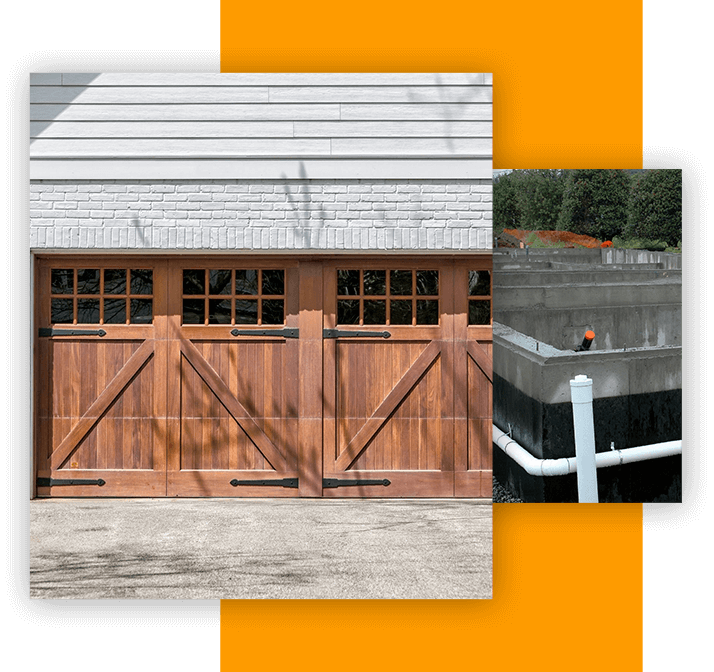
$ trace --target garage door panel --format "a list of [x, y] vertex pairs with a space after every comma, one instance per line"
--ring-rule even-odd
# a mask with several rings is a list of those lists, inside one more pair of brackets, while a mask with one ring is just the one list
[[[183, 411], [190, 417], [204, 417], [218, 414], [218, 401], [245, 433], [256, 448], [271, 467], [278, 470], [284, 470], [287, 466], [286, 455], [271, 439], [249, 411], [240, 403], [226, 382], [202, 355], [201, 349], [189, 341], [182, 341], [181, 383], [182, 387], [181, 401], [183, 418]], [[205, 442], [203, 447], [204, 459], [206, 465], [210, 460], [210, 455], [214, 449], [214, 437], [203, 437], [210, 442], [211, 447], [207, 452]], [[212, 344], [203, 344], [203, 350], [212, 349]], [[217, 445], [215, 449], [222, 450], [226, 446]], [[192, 368], [197, 376], [189, 375]], [[257, 418], [266, 422], [265, 418]]]
[[491, 383], [492, 371], [490, 353], [490, 343], [481, 343], [473, 341], [469, 343], [467, 363], [468, 389], [468, 470], [490, 470], [492, 462], [492, 450], [490, 449], [492, 441], [492, 387]]
[[[135, 403], [135, 396], [141, 398], [142, 387], [153, 385], [150, 373], [141, 378], [153, 354], [153, 341], [146, 341], [134, 351], [118, 372], [98, 394], [95, 387], [90, 382], [85, 386], [83, 374], [91, 380], [95, 377], [83, 366], [74, 372], [76, 379], [69, 403], [64, 404], [64, 408], [79, 408], [80, 404], [71, 402], [81, 399], [86, 407], [81, 416], [59, 417], [68, 422], [62, 423], [61, 434], [55, 434], [50, 461], [53, 468], [60, 468], [83, 446], [84, 461], [97, 464], [99, 446], [104, 451], [109, 443], [123, 455], [133, 452], [130, 431], [126, 440], [120, 442], [116, 436], [110, 436], [104, 441], [97, 441], [97, 427], [108, 413], [114, 422], [104, 423], [102, 435], [119, 420], [124, 421], [142, 417], [147, 407]], [[91, 394], [87, 393], [85, 387], [90, 388]], [[128, 457], [122, 461], [131, 462]], [[66, 427], [71, 427], [65, 435]], [[94, 453], [91, 457], [89, 451]]]
[[[297, 401], [298, 361], [298, 340], [274, 334], [286, 328], [296, 328], [297, 269], [277, 260], [252, 260], [180, 260], [171, 263], [170, 276], [178, 291], [170, 301], [169, 331], [174, 350], [174, 369], [180, 395], [169, 402], [176, 410], [178, 425], [169, 444], [168, 492], [170, 496], [297, 496], [297, 488], [284, 488], [279, 484], [230, 486], [230, 480], [253, 481], [261, 480], [280, 481], [290, 475], [297, 478], [297, 433], [299, 410]], [[220, 304], [222, 312], [213, 309]]]
[[326, 498], [363, 498], [386, 497], [392, 498], [435, 497], [452, 497], [454, 493], [454, 473], [443, 471], [409, 471], [387, 470], [363, 470], [350, 472], [328, 471], [324, 472], [324, 479], [336, 479], [340, 481], [381, 481], [385, 479], [389, 481], [389, 486], [377, 485], [342, 485], [336, 488], [323, 488], [322, 496]]
[[[490, 290], [483, 281], [469, 295], [472, 270], [467, 262], [444, 259], [307, 260], [248, 257], [99, 258], [48, 258], [38, 262], [36, 453], [39, 496], [406, 497], [489, 496], [490, 490], [491, 345], [489, 324], [479, 323], [489, 311], [472, 309], [490, 305]], [[72, 329], [94, 334], [69, 335]]]
[[[438, 356], [413, 387], [407, 391], [392, 413], [385, 418], [380, 418], [378, 413], [372, 420], [372, 427], [379, 426], [358, 457], [346, 468], [350, 470], [372, 469], [395, 470], [419, 470], [438, 469], [441, 465], [441, 449], [442, 445], [441, 428], [443, 412], [441, 401], [441, 368]], [[370, 427], [366, 422], [362, 427]]]
[[381, 428], [359, 457], [347, 470], [349, 472], [367, 470], [399, 470], [403, 471], [422, 470], [435, 470], [440, 469], [442, 441], [439, 418], [435, 423], [434, 418], [399, 418], [393, 417]]
[[201, 355], [227, 385], [232, 394], [254, 419], [264, 418], [297, 417], [298, 413], [297, 405], [291, 390], [296, 389], [297, 377], [295, 373], [295, 366], [290, 363], [291, 354], [285, 341], [254, 341], [250, 342], [233, 340], [225, 342], [208, 342], [192, 341]]
[[[338, 487], [323, 486], [323, 496], [401, 497], [406, 496], [454, 496], [453, 426], [453, 263], [433, 260], [393, 261], [336, 262], [326, 271], [325, 326], [334, 342], [325, 344], [325, 388], [328, 392], [325, 407], [325, 477], [338, 479]], [[386, 477], [390, 484], [382, 487], [361, 481], [370, 480], [369, 475]], [[328, 394], [334, 384], [334, 399]]]
[[156, 421], [152, 418], [130, 417], [103, 417], [61, 466], [57, 473], [75, 470], [132, 470], [153, 468], [153, 450], [155, 435]]
[[[272, 468], [270, 463], [240, 424], [229, 412], [213, 391], [185, 359], [182, 364], [181, 425], [181, 469], [217, 469], [262, 470]], [[257, 427], [273, 446], [284, 446], [297, 429], [297, 419], [275, 418], [264, 418], [251, 416]]]
[[36, 491], [39, 497], [164, 497], [166, 493], [166, 477], [164, 472], [153, 470], [93, 470], [89, 471], [81, 470], [64, 470], [52, 473], [43, 470], [38, 472], [38, 478], [50, 478], [57, 480], [70, 481], [74, 479], [81, 479], [100, 480], [104, 481], [104, 485], [73, 485], [63, 484], [49, 487], [39, 486]]
[[[273, 470], [213, 470], [195, 470], [169, 471], [167, 479], [167, 491], [169, 496], [182, 497], [264, 497], [276, 498], [296, 497], [298, 492], [297, 488], [291, 487], [285, 487], [279, 483], [287, 479], [298, 479], [298, 471], [286, 471], [278, 474]], [[245, 485], [231, 486], [232, 480], [243, 481], [278, 481], [265, 485]]]
[[[125, 342], [90, 340], [53, 340], [51, 347], [52, 413], [54, 417], [80, 418], [127, 362], [135, 351], [140, 347], [141, 342]], [[78, 380], [82, 381], [82, 385], [77, 385]]]

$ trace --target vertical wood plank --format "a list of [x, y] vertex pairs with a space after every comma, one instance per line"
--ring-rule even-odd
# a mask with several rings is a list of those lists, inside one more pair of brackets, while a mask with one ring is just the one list
[[298, 452], [299, 495], [305, 497], [319, 497], [322, 493], [322, 451], [323, 437], [322, 432], [323, 398], [322, 362], [323, 350], [323, 263], [308, 261], [300, 263], [299, 300], [300, 336], [299, 364], [300, 368], [299, 399]]
[[[338, 368], [337, 355], [337, 341], [333, 339], [324, 339], [323, 344], [323, 413], [324, 417], [323, 426], [323, 469], [327, 472], [333, 471], [337, 453], [337, 446], [340, 439], [337, 422], [337, 406], [338, 402], [337, 383]], [[336, 298], [337, 294], [336, 279], [336, 269], [331, 265], [327, 265], [323, 272], [323, 312], [325, 328], [336, 328]]]
[[[167, 476], [167, 496], [176, 496], [177, 492], [171, 485], [171, 475], [180, 471], [182, 467], [182, 411], [182, 397], [187, 387], [186, 372], [190, 367], [184, 365], [180, 347], [180, 331], [182, 311], [182, 295], [183, 279], [181, 266], [179, 260], [168, 260], [164, 275], [166, 291], [164, 327], [165, 341], [164, 348], [165, 376], [163, 382], [165, 389], [163, 396], [166, 412], [165, 432], [166, 440], [163, 446], [165, 457]], [[155, 469], [159, 463], [160, 457], [155, 453], [154, 458]]]
[[442, 264], [440, 272], [440, 305], [441, 338], [442, 348], [440, 361], [441, 371], [441, 462], [440, 466], [442, 471], [451, 473], [451, 495], [453, 495], [453, 474], [455, 467], [455, 457], [457, 436], [455, 432], [455, 402], [457, 396], [454, 385], [457, 366], [457, 360], [454, 344], [456, 323], [454, 314], [455, 308], [455, 272], [453, 264]]
[[468, 373], [469, 359], [467, 352], [468, 324], [468, 278], [469, 270], [466, 263], [455, 264], [453, 280], [454, 350], [454, 374], [453, 378], [454, 396], [454, 468], [457, 473], [468, 471], [469, 429], [468, 411], [469, 405], [469, 398], [471, 393]]

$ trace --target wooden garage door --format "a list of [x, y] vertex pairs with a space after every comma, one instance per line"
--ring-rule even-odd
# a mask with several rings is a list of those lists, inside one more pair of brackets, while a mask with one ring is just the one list
[[38, 266], [36, 281], [39, 290], [36, 311], [38, 334], [36, 345], [36, 453], [38, 495], [91, 496], [165, 496], [166, 446], [165, 416], [166, 374], [166, 304], [165, 263], [144, 259], [94, 260], [90, 258], [79, 263], [50, 260]]
[[[490, 374], [483, 373], [490, 365], [490, 271], [469, 270], [469, 265], [461, 262], [436, 263], [432, 260], [401, 262], [376, 260], [371, 263], [335, 263], [325, 270], [324, 411], [324, 496], [428, 496], [491, 496], [490, 447], [490, 437], [483, 442], [485, 419], [490, 416]], [[479, 297], [467, 300], [467, 286], [480, 274]], [[467, 362], [469, 351], [477, 357], [476, 371], [471, 371]], [[480, 311], [468, 310], [472, 301], [479, 301]]]
[[259, 265], [194, 260], [171, 265], [169, 285], [180, 290], [172, 292], [169, 305], [170, 362], [174, 385], [169, 395], [168, 496], [297, 496], [298, 350], [298, 288], [297, 263], [263, 261]]
[[398, 263], [382, 258], [354, 261], [313, 259], [204, 257], [149, 259], [124, 258], [87, 260], [42, 259], [37, 264], [36, 459], [39, 496], [371, 496], [388, 497], [431, 496], [490, 497], [491, 491], [490, 273], [488, 259], [427, 259]]

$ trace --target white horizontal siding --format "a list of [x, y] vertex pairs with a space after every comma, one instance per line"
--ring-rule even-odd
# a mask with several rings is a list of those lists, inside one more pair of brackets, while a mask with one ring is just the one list
[[255, 158], [310, 160], [320, 157], [348, 161], [358, 157], [379, 160], [403, 157], [445, 158], [466, 157], [489, 161], [492, 154], [492, 76], [479, 74], [367, 73], [345, 74], [314, 73], [238, 74], [166, 73], [43, 73], [30, 77], [31, 161], [104, 159], [130, 161], [222, 159], [247, 160]]
[[485, 179], [490, 181], [492, 177], [492, 163], [490, 157], [482, 158], [362, 158], [354, 157], [348, 160], [327, 158], [288, 158], [217, 159], [145, 159], [141, 160], [105, 159], [36, 159], [30, 162], [30, 180], [145, 179], [329, 179]]
[[80, 158], [96, 157], [101, 158], [179, 158], [187, 156], [194, 158], [219, 157], [228, 158], [236, 156], [246, 157], [259, 156], [330, 156], [330, 140], [322, 139], [153, 139], [130, 139], [75, 139], [71, 140], [57, 139], [37, 139], [32, 146], [32, 153], [34, 158], [61, 158], [69, 156]]
[[[224, 121], [212, 122], [200, 121], [192, 122], [180, 121], [171, 123], [161, 122], [148, 122], [138, 123], [134, 121], [124, 122], [52, 122], [32, 121], [30, 125], [30, 138], [90, 138], [95, 139], [142, 138], [294, 138], [294, 123], [290, 121], [282, 122], [263, 122], [253, 121], [238, 122]], [[311, 137], [327, 137], [325, 133]]]
[[492, 137], [492, 122], [487, 122], [441, 121], [356, 121], [322, 122], [315, 121], [295, 122], [294, 127], [294, 137], [322, 137], [345, 138], [351, 137], [380, 138], [441, 137]]
[[452, 103], [456, 104], [477, 103], [491, 103], [492, 86], [467, 86], [455, 87], [443, 86], [439, 87], [433, 86], [411, 87], [389, 86], [340, 86], [304, 87], [272, 87], [268, 89], [270, 103], [291, 103], [304, 102], [308, 103], [333, 102], [380, 103]]
[[302, 138], [276, 139], [271, 138], [249, 139], [202, 138], [198, 139], [146, 139], [127, 138], [123, 139], [40, 139], [33, 141], [33, 158], [63, 158], [70, 155], [77, 158], [180, 158], [189, 155], [193, 158], [214, 158], [279, 156], [290, 157], [298, 155], [303, 157], [418, 156], [432, 157], [447, 156], [469, 156], [486, 155], [490, 153], [491, 139], [470, 138], [364, 138], [306, 139]]
[[109, 104], [144, 104], [159, 103], [164, 105], [200, 103], [205, 104], [240, 103], [269, 103], [269, 89], [265, 87], [101, 87], [31, 86], [30, 95], [30, 102], [44, 104], [100, 105]]
[[186, 87], [89, 87], [67, 86], [31, 86], [30, 102], [44, 104], [70, 103], [75, 105], [94, 104], [179, 104], [202, 103], [212, 104], [231, 103], [318, 103], [347, 102], [370, 103], [446, 103], [450, 104], [491, 103], [491, 86], [436, 87], [389, 87], [343, 86], [325, 87], [208, 87], [204, 86]]
[[171, 105], [72, 105], [30, 104], [30, 118], [34, 121], [165, 121], [249, 121], [340, 120], [340, 108], [339, 104], [311, 105], [225, 104], [221, 105], [201, 104]]
[[492, 84], [492, 75], [479, 73], [344, 73], [337, 75], [330, 73], [158, 73], [41, 73], [31, 74], [31, 84], [48, 84], [47, 78], [53, 78], [51, 83], [56, 84], [88, 86], [237, 86], [318, 86], [334, 85], [338, 76], [341, 84], [355, 86], [419, 86], [426, 85], [443, 86]]
[[492, 137], [492, 122], [450, 122], [446, 121], [428, 122], [326, 122], [192, 121], [177, 121], [170, 123], [154, 121], [139, 123], [132, 121], [76, 121], [46, 122], [34, 121], [30, 123], [30, 138], [173, 138], [268, 138], [291, 137], [342, 138], [365, 138]]

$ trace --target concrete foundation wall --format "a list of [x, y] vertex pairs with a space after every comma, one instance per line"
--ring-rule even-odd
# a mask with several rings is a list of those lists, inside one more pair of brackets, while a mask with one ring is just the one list
[[[494, 323], [494, 397], [493, 422], [537, 458], [550, 459], [574, 456], [574, 435], [570, 382], [577, 374], [585, 374], [593, 380], [593, 409], [597, 452], [608, 452], [612, 443], [618, 448], [626, 448], [682, 438], [681, 348], [647, 348], [625, 352], [595, 352], [569, 353], [559, 350]], [[681, 501], [681, 459], [677, 457], [631, 465], [598, 470], [600, 501]], [[526, 501], [577, 502], [576, 476], [545, 478], [530, 476], [510, 458], [494, 447], [494, 477]]]
[[593, 397], [600, 398], [681, 389], [682, 382], [681, 363], [681, 347], [666, 346], [635, 349], [626, 351], [595, 351], [577, 352], [558, 350], [498, 323], [493, 324], [494, 351], [494, 372], [529, 396], [545, 403], [561, 403], [570, 401], [569, 381], [579, 374], [586, 374], [593, 379]]
[[613, 248], [598, 248], [592, 249], [578, 248], [574, 249], [566, 248], [531, 248], [527, 249], [503, 249], [495, 251], [495, 256], [505, 263], [512, 261], [525, 262], [548, 263], [555, 267], [560, 264], [595, 265], [603, 264], [612, 265], [635, 265], [640, 269], [646, 264], [665, 269], [682, 269], [682, 254], [655, 252], [644, 250], [629, 250]]
[[[586, 330], [593, 330], [596, 336], [591, 350], [610, 350], [681, 345], [681, 269], [642, 270], [636, 265], [611, 267], [606, 264], [591, 263], [570, 265], [567, 269], [556, 269], [554, 265], [548, 270], [522, 269], [519, 263], [510, 264], [502, 254], [494, 257], [494, 320], [558, 349], [569, 350], [579, 346]], [[555, 250], [551, 257], [541, 252], [537, 256], [550, 259], [579, 256], [580, 250]], [[584, 250], [591, 261], [597, 259], [596, 250]], [[575, 253], [568, 255], [558, 254], [566, 251]], [[528, 261], [526, 265], [531, 266], [536, 262]]]
[[[561, 350], [572, 350], [582, 342], [584, 334], [589, 329], [595, 331], [595, 339], [591, 347], [593, 351], [617, 350], [650, 347], [681, 346], [681, 330], [682, 310], [680, 304], [669, 303], [662, 305], [628, 305], [599, 308], [520, 310], [494, 311], [494, 319], [530, 337]], [[501, 295], [500, 290], [493, 305], [501, 305]]]
[[[553, 459], [575, 456], [570, 380], [583, 373], [592, 379], [596, 450], [600, 453], [614, 448], [626, 448], [682, 439], [681, 294], [681, 256], [652, 253], [612, 255], [604, 259], [605, 250], [531, 250], [527, 258], [522, 249], [513, 254], [494, 254], [494, 386], [493, 422], [538, 459]], [[681, 501], [681, 457], [675, 457], [598, 470], [599, 501]], [[494, 477], [526, 501], [577, 502], [576, 477], [535, 477], [530, 475], [495, 447]], [[596, 333], [590, 351], [574, 352], [589, 328]]]

